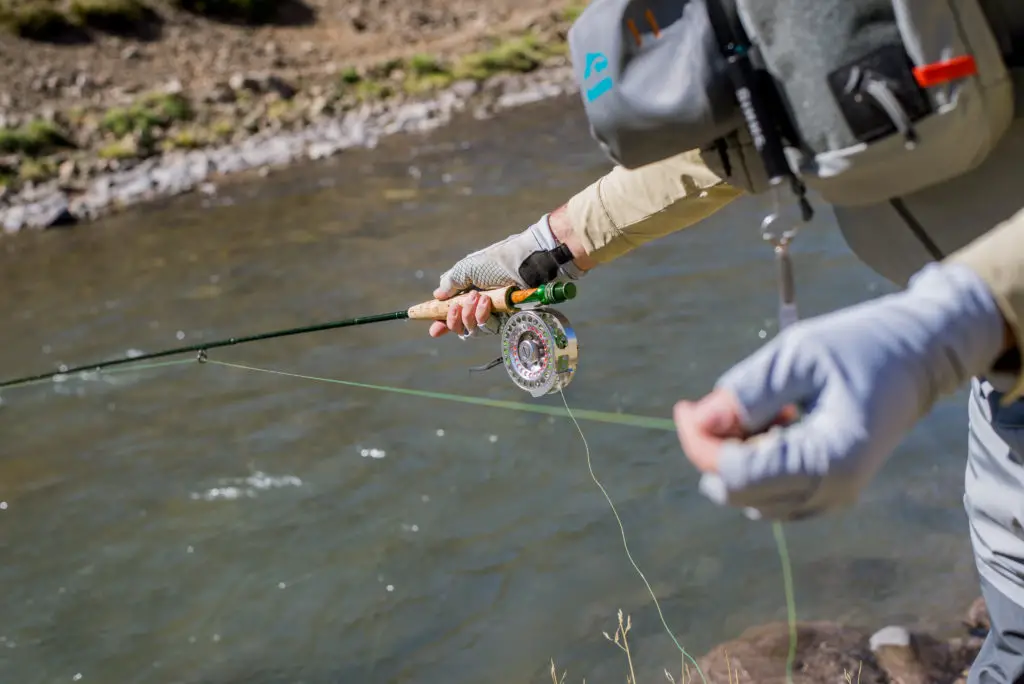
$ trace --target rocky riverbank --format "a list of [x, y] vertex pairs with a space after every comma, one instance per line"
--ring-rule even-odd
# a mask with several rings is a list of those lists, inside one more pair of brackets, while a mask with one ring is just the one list
[[[102, 35], [86, 46], [57, 46], [22, 37], [23, 48], [42, 54], [42, 66], [18, 65], [19, 54], [6, 40], [0, 42], [0, 76], [8, 79], [0, 89], [0, 230], [7, 234], [94, 219], [116, 209], [149, 200], [194, 191], [213, 193], [223, 177], [248, 171], [263, 174], [300, 160], [325, 158], [353, 147], [373, 147], [380, 137], [401, 132], [426, 131], [446, 124], [460, 111], [483, 118], [501, 110], [576, 90], [566, 56], [565, 34], [580, 5], [571, 3], [548, 8], [535, 2], [440, 3], [419, 0], [415, 13], [390, 7], [387, 0], [342, 3], [347, 40], [326, 43], [323, 31], [338, 35], [339, 0], [322, 0], [316, 12], [336, 18], [313, 23], [313, 28], [233, 27], [166, 9], [177, 24], [163, 37], [149, 41]], [[375, 24], [369, 8], [395, 13]], [[424, 27], [415, 38], [401, 28], [418, 23]]]
[[[736, 638], [718, 645], [696, 660], [703, 677], [687, 662], [665, 669], [642, 662], [633, 649], [630, 618], [620, 612], [617, 630], [603, 635], [624, 653], [627, 682], [667, 681], [676, 684], [804, 684], [963, 684], [990, 627], [989, 616], [983, 599], [978, 598], [961, 619], [962, 631], [958, 634], [941, 636], [892, 624], [874, 631], [857, 626], [824, 621], [799, 622], [796, 627], [796, 649], [791, 680], [787, 680], [787, 665], [792, 639], [789, 625], [782, 621], [749, 628]], [[578, 680], [563, 672], [552, 661], [549, 675], [554, 684]], [[548, 678], [538, 673], [537, 681]]]
[[[198, 190], [205, 193], [216, 193], [216, 181], [228, 175], [252, 170], [262, 175], [300, 160], [326, 158], [353, 147], [373, 147], [380, 137], [401, 132], [422, 132], [447, 124], [455, 114], [468, 110], [478, 117], [575, 90], [570, 68], [549, 67], [530, 74], [495, 76], [481, 83], [471, 80], [459, 81], [430, 97], [389, 100], [361, 104], [342, 114], [322, 112], [308, 116], [297, 126], [267, 125], [237, 142], [186, 149], [174, 148], [143, 158], [111, 158], [102, 154], [55, 162], [55, 177], [26, 181], [17, 191], [0, 193], [0, 227], [9, 234], [28, 228], [48, 228], [96, 218], [108, 212], [144, 201]], [[320, 108], [314, 99], [310, 111]]]

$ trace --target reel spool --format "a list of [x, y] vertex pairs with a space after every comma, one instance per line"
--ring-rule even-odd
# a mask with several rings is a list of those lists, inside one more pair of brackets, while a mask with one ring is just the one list
[[567, 318], [556, 310], [539, 307], [512, 313], [501, 330], [502, 360], [506, 370], [515, 384], [535, 397], [557, 392], [568, 386], [574, 376], [578, 363], [578, 340]]

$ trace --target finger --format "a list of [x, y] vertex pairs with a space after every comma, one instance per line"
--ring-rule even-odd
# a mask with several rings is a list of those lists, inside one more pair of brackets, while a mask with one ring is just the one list
[[476, 319], [478, 325], [484, 325], [490, 317], [492, 308], [492, 300], [488, 297], [481, 297], [476, 307], [475, 313]]
[[726, 389], [736, 397], [741, 411], [741, 422], [746, 432], [752, 434], [765, 430], [786, 411], [794, 412], [786, 406], [806, 406], [813, 403], [820, 391], [823, 374], [819, 373], [819, 359], [823, 357], [814, 347], [814, 341], [807, 339], [795, 327], [786, 331], [746, 359], [737, 364], [723, 375], [716, 384], [716, 388]]
[[461, 306], [457, 303], [453, 303], [449, 308], [446, 321], [447, 323], [447, 327], [453, 332], [460, 335], [464, 333], [463, 324], [461, 318]]
[[464, 300], [460, 303], [462, 324], [467, 332], [471, 332], [476, 328], [477, 324], [475, 318], [475, 311], [479, 298], [479, 294], [475, 291], [468, 294]]
[[701, 428], [694, 403], [681, 401], [675, 405], [673, 414], [681, 447], [687, 457], [697, 469], [703, 472], [714, 472], [722, 439], [711, 435]]
[[[861, 479], [860, 468], [856, 474], [841, 465], [843, 461], [858, 463], [865, 443], [860, 431], [851, 428], [837, 411], [822, 408], [809, 415], [800, 423], [784, 428], [776, 428], [767, 433], [746, 441], [730, 440], [721, 445], [718, 454], [718, 473], [728, 494], [730, 504], [757, 508], [764, 511], [786, 509], [795, 510], [804, 508], [831, 470], [831, 481], [852, 483], [851, 478]], [[846, 487], [838, 487], [835, 492], [838, 497]]]
[[431, 325], [428, 332], [431, 337], [436, 338], [440, 337], [449, 332], [449, 330], [445, 323], [440, 321], [434, 321]]

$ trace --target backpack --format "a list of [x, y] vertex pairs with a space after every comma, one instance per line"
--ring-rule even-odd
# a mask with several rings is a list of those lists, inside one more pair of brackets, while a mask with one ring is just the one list
[[850, 206], [890, 201], [969, 172], [982, 163], [1021, 113], [1020, 45], [1024, 27], [1024, 3], [1020, 0], [592, 0], [567, 34], [571, 58], [592, 135], [615, 164], [632, 169], [698, 148], [708, 167], [729, 184], [757, 195], [788, 179], [801, 197], [808, 187], [832, 204]]

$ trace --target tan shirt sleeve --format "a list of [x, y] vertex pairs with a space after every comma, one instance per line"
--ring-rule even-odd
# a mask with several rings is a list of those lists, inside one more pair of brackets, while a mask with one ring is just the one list
[[567, 205], [567, 217], [589, 256], [599, 263], [606, 263], [647, 242], [693, 225], [717, 211], [740, 195], [742, 191], [727, 185], [702, 162], [698, 151], [694, 150], [631, 171], [617, 166], [609, 173], [570, 199]]
[[[1019, 349], [1024, 351], [1024, 209], [1009, 219], [948, 257], [947, 262], [964, 264], [980, 275], [990, 288], [1004, 316], [1014, 333]], [[1006, 402], [1012, 401], [1024, 394], [1024, 370], [1018, 373], [1013, 390], [1004, 397]]]

